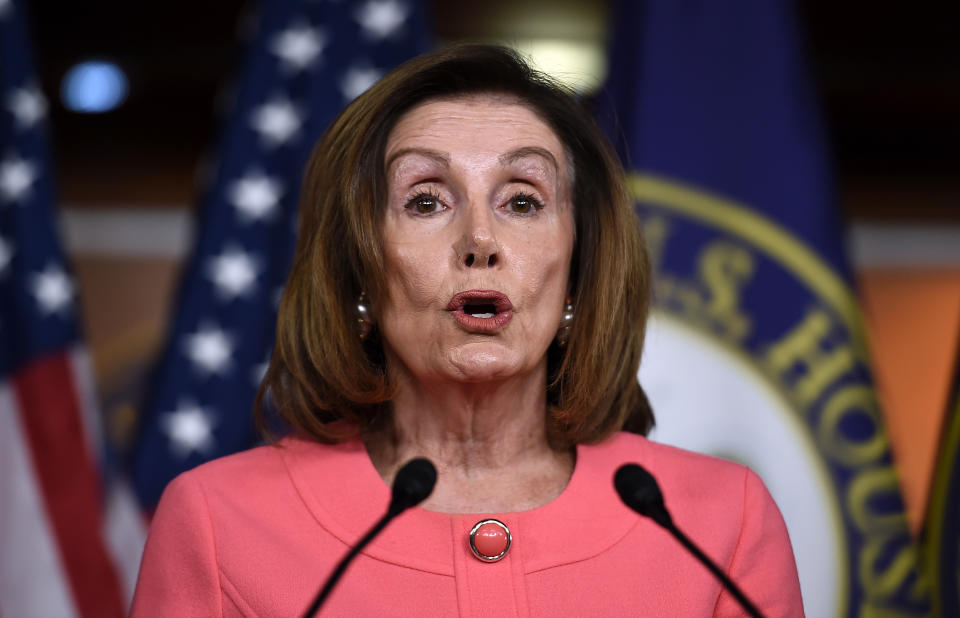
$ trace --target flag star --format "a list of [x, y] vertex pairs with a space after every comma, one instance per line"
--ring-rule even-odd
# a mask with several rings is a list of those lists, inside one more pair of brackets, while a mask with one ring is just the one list
[[344, 75], [340, 84], [341, 92], [347, 101], [351, 101], [364, 92], [379, 80], [382, 75], [381, 71], [375, 68], [351, 67]]
[[15, 202], [21, 200], [29, 194], [32, 185], [37, 179], [39, 175], [37, 166], [30, 162], [15, 156], [8, 158], [0, 163], [0, 201], [7, 202]]
[[215, 418], [211, 412], [189, 401], [179, 403], [175, 411], [164, 414], [160, 420], [161, 427], [171, 441], [171, 447], [175, 454], [183, 458], [194, 452], [205, 454], [211, 454], [214, 444], [212, 428], [215, 423]]
[[270, 45], [271, 51], [281, 59], [284, 67], [295, 72], [309, 68], [317, 61], [327, 43], [327, 37], [322, 30], [311, 27], [303, 22], [290, 27], [279, 34], [274, 38]]
[[12, 260], [14, 249], [13, 244], [2, 237], [0, 237], [0, 277], [4, 276], [6, 273]]
[[226, 373], [231, 363], [231, 358], [234, 351], [232, 337], [221, 329], [207, 326], [202, 328], [194, 334], [186, 336], [184, 342], [185, 353], [198, 371], [203, 374], [219, 374]]
[[70, 279], [59, 266], [50, 263], [45, 270], [34, 274], [31, 279], [32, 292], [41, 310], [45, 314], [59, 313], [69, 309], [72, 299], [74, 286]]
[[239, 211], [242, 219], [248, 221], [266, 219], [272, 216], [275, 212], [283, 191], [283, 186], [281, 182], [260, 172], [253, 171], [247, 173], [244, 177], [230, 184], [227, 189], [228, 198]]
[[237, 248], [228, 248], [222, 253], [207, 261], [207, 272], [221, 296], [229, 300], [241, 296], [248, 295], [253, 289], [257, 276], [258, 264], [250, 255]]
[[27, 87], [14, 90], [7, 98], [7, 107], [13, 115], [19, 128], [26, 129], [31, 128], [45, 116], [47, 111], [47, 104], [44, 97], [36, 87]]
[[397, 0], [369, 0], [355, 14], [356, 19], [368, 35], [376, 39], [383, 39], [394, 33], [405, 21], [409, 12], [408, 7]]
[[250, 119], [251, 126], [256, 130], [267, 145], [274, 147], [284, 144], [300, 129], [303, 120], [299, 112], [289, 101], [281, 99], [275, 99], [262, 105], [254, 110]]

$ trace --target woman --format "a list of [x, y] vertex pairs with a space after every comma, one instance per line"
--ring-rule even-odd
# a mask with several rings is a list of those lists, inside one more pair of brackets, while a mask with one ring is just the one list
[[768, 616], [803, 615], [796, 572], [783, 520], [759, 479], [741, 466], [647, 442], [642, 436], [653, 423], [637, 377], [649, 296], [649, 271], [642, 239], [616, 160], [589, 118], [568, 95], [505, 49], [469, 45], [421, 57], [397, 69], [349, 106], [321, 139], [305, 172], [298, 248], [280, 309], [276, 347], [261, 394], [293, 429], [294, 437], [199, 467], [170, 483], [157, 510], [144, 558], [132, 613], [148, 615], [296, 615], [304, 610], [338, 560], [385, 511], [396, 470], [413, 456], [427, 456], [438, 468], [438, 482], [427, 502], [401, 515], [356, 560], [324, 607], [332, 615], [740, 615], [736, 601], [664, 531], [625, 508], [612, 488], [613, 472], [624, 462], [640, 462], [658, 478], [676, 523], [714, 558]]

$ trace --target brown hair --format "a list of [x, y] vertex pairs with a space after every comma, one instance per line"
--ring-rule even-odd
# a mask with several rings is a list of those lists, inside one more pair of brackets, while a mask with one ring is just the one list
[[356, 303], [363, 291], [375, 308], [385, 291], [381, 227], [386, 193], [385, 148], [390, 131], [403, 114], [424, 101], [479, 94], [507, 95], [533, 110], [558, 135], [572, 161], [576, 242], [569, 275], [576, 316], [565, 349], [553, 344], [548, 351], [548, 434], [555, 447], [598, 441], [622, 428], [645, 434], [653, 425], [653, 416], [637, 378], [650, 296], [650, 269], [641, 231], [624, 183], [623, 172], [605, 137], [573, 96], [506, 48], [483, 45], [461, 45], [418, 57], [398, 67], [350, 104], [335, 120], [316, 145], [306, 168], [300, 200], [299, 237], [292, 267], [280, 305], [275, 348], [256, 402], [258, 424], [263, 430], [265, 402], [269, 399], [282, 419], [302, 435], [327, 443], [345, 438], [344, 428], [365, 431], [387, 417], [392, 390], [387, 377], [382, 346], [376, 331], [363, 343], [358, 336]]

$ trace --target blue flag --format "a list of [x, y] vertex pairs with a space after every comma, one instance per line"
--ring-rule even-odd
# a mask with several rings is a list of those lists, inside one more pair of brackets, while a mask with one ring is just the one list
[[849, 276], [824, 148], [824, 132], [808, 80], [793, 3], [699, 0], [650, 0], [620, 3], [616, 11], [609, 82], [600, 102], [600, 118], [625, 158], [630, 188], [645, 228], [654, 267], [654, 309], [640, 376], [658, 418], [654, 439], [741, 461], [760, 473], [784, 514], [794, 547], [807, 616], [928, 615], [928, 582], [918, 575], [916, 547], [908, 533], [897, 480], [868, 365], [864, 334]]
[[422, 11], [415, 0], [376, 0], [329, 2], [281, 0], [264, 2], [221, 148], [212, 188], [200, 211], [196, 243], [182, 279], [179, 300], [153, 384], [143, 407], [139, 434], [131, 466], [138, 495], [146, 508], [153, 508], [166, 484], [177, 474], [210, 459], [250, 447], [258, 441], [252, 421], [252, 403], [273, 345], [277, 305], [295, 247], [296, 208], [302, 170], [315, 141], [341, 109], [393, 66], [422, 51], [429, 44]]

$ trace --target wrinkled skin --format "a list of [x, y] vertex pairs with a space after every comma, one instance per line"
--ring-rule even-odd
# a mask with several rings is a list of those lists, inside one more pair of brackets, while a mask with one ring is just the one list
[[[551, 129], [526, 107], [499, 99], [489, 97], [430, 102], [411, 110], [393, 129], [387, 147], [389, 195], [384, 230], [389, 299], [381, 311], [379, 323], [391, 356], [414, 381], [445, 380], [480, 382], [508, 378], [533, 371], [545, 363], [545, 353], [557, 330], [567, 289], [574, 234], [567, 161], [562, 145]], [[446, 309], [453, 294], [470, 289], [494, 289], [507, 295], [513, 306], [512, 320], [498, 332], [477, 334], [464, 329]]]
[[[480, 513], [522, 511], [550, 502], [566, 488], [574, 465], [572, 451], [551, 449], [546, 434], [546, 352], [559, 327], [566, 295], [575, 237], [569, 160], [558, 137], [533, 111], [509, 98], [487, 95], [428, 101], [406, 112], [389, 135], [386, 151], [388, 195], [383, 224], [387, 293], [374, 315], [384, 342], [388, 372], [396, 389], [390, 427], [365, 438], [367, 450], [381, 477], [389, 484], [401, 464], [414, 456], [428, 456], [440, 470], [437, 485], [424, 508], [445, 512]], [[510, 298], [511, 315], [497, 311], [502, 325], [455, 314], [447, 308], [455, 294], [470, 290], [493, 290]]]

